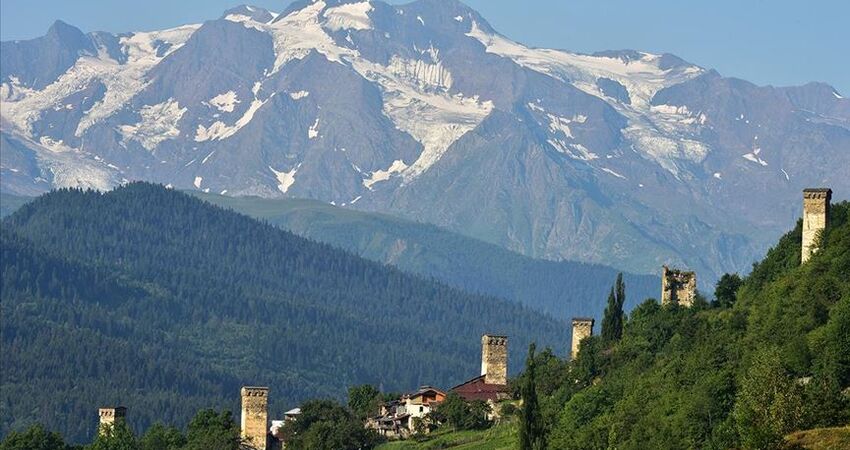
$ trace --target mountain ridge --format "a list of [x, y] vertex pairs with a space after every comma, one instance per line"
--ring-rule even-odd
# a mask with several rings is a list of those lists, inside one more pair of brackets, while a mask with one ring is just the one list
[[[232, 197], [184, 191], [207, 202], [268, 223], [300, 236], [345, 250], [366, 259], [395, 267], [407, 273], [433, 279], [466, 292], [492, 296], [518, 303], [561, 320], [568, 320], [575, 316], [601, 317], [609, 285], [618, 273], [615, 269], [604, 266], [566, 261], [535, 260], [509, 251], [501, 247], [451, 232], [433, 225], [413, 222], [398, 217], [343, 208], [308, 199], [269, 199], [257, 197]], [[625, 273], [624, 279], [629, 289], [626, 308], [631, 308], [646, 298], [657, 297], [660, 281], [658, 277]], [[2, 194], [1, 218], [13, 213], [32, 198]]]
[[[803, 187], [829, 184], [839, 192], [850, 191], [843, 168], [850, 165], [845, 149], [850, 143], [850, 103], [828, 85], [814, 84], [789, 88], [759, 87], [694, 65], [675, 55], [620, 50], [585, 54], [527, 47], [499, 34], [478, 13], [459, 2], [421, 1], [399, 6], [378, 2], [318, 2], [294, 3], [279, 15], [247, 6], [228, 10], [220, 19], [174, 29], [118, 35], [88, 34], [97, 55], [82, 52], [72, 67], [44, 88], [6, 70], [2, 75], [3, 191], [29, 195], [62, 185], [108, 189], [126, 180], [146, 180], [220, 194], [310, 198], [435, 224], [537, 258], [602, 263], [638, 273], [653, 273], [663, 263], [692, 267], [711, 280], [725, 272], [747, 271], [798, 214], [796, 198]], [[38, 43], [3, 42], [12, 55]], [[65, 63], [43, 70], [59, 72]]]

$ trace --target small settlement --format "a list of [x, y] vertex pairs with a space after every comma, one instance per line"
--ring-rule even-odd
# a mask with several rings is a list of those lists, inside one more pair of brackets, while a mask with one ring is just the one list
[[[481, 374], [449, 389], [468, 402], [483, 400], [490, 406], [490, 419], [498, 419], [497, 403], [510, 399], [508, 388], [508, 336], [484, 334], [481, 339]], [[448, 393], [432, 386], [422, 386], [417, 390], [380, 405], [374, 416], [367, 418], [364, 425], [375, 430], [387, 439], [405, 439], [417, 433], [416, 422], [422, 420], [438, 405], [446, 399]], [[284, 445], [281, 429], [287, 421], [298, 420], [301, 410], [297, 408], [285, 412], [283, 419], [268, 421], [268, 387], [242, 387], [241, 435], [247, 445], [254, 450], [269, 450], [282, 449]], [[804, 189], [801, 263], [805, 263], [818, 249], [818, 235], [829, 226], [830, 205], [832, 190], [825, 188]], [[667, 306], [692, 307], [697, 297], [696, 272], [670, 268], [665, 265], [662, 269], [661, 288], [661, 304]], [[572, 323], [571, 359], [579, 356], [581, 341], [593, 335], [594, 318], [574, 317]], [[120, 406], [99, 408], [100, 430], [126, 419], [127, 408]], [[429, 432], [427, 426], [421, 432]]]

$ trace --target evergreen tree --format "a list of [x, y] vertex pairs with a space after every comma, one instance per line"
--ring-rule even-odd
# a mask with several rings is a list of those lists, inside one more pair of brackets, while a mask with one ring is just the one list
[[602, 338], [605, 343], [609, 344], [620, 340], [623, 334], [624, 318], [625, 288], [621, 272], [617, 278], [615, 284], [611, 289], [602, 322]]
[[519, 434], [520, 450], [542, 450], [545, 445], [545, 433], [536, 391], [535, 354], [535, 344], [531, 343], [529, 349], [524, 377], [525, 377], [524, 383], [521, 390], [522, 400], [521, 418]]

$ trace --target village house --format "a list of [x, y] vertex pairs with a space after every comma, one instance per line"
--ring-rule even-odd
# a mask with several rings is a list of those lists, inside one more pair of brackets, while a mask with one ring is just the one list
[[415, 434], [417, 421], [422, 421], [433, 409], [437, 405], [445, 399], [446, 393], [436, 388], [429, 386], [422, 386], [415, 392], [403, 395], [400, 399], [387, 402], [381, 405], [378, 416], [367, 419], [366, 427], [374, 429], [382, 436], [392, 439], [403, 439]]

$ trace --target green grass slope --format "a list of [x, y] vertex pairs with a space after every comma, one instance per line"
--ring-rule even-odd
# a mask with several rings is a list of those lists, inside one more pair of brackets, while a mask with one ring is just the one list
[[380, 446], [375, 450], [429, 450], [442, 449], [465, 450], [514, 450], [518, 448], [517, 423], [509, 422], [497, 425], [486, 430], [447, 431], [449, 430], [437, 431], [420, 440], [393, 441]]
[[850, 426], [845, 427], [829, 428], [825, 428], [809, 430], [792, 433], [786, 437], [786, 443], [789, 450], [795, 450], [799, 449], [810, 450], [843, 450], [850, 449]]

